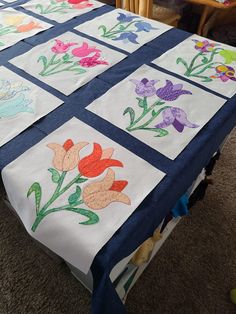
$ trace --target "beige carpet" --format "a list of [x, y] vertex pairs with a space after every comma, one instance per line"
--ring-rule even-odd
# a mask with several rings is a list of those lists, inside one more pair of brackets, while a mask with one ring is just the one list
[[[209, 187], [204, 201], [198, 203], [192, 210], [191, 215], [183, 219], [171, 235], [141, 278], [136, 284], [128, 297], [127, 304], [128, 313], [143, 314], [208, 314], [231, 314], [236, 313], [236, 305], [231, 304], [229, 300], [229, 291], [232, 287], [236, 287], [236, 130], [228, 142], [214, 172], [215, 185]], [[83, 314], [89, 313], [90, 303], [90, 294], [70, 274], [66, 266], [56, 264], [30, 239], [15, 217], [6, 209], [4, 204], [0, 202], [0, 314]]]

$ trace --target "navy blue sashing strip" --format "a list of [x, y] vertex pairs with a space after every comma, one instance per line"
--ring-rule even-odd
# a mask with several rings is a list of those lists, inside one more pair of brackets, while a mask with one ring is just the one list
[[25, 130], [21, 133], [8, 142], [2, 146], [0, 148], [0, 171], [8, 164], [14, 160], [34, 145], [36, 144], [44, 138], [47, 134], [41, 130], [40, 130], [33, 126], [31, 126]]
[[192, 34], [185, 31], [180, 30], [180, 29], [173, 28], [168, 31], [164, 33], [158, 37], [154, 39], [146, 44], [149, 47], [156, 48], [165, 52], [171, 49], [192, 35]]
[[15, 57], [25, 53], [25, 52], [29, 51], [32, 47], [31, 45], [24, 43], [26, 42], [20, 41], [12, 46], [5, 49], [1, 51], [0, 52], [0, 65], [6, 65], [4, 64]]

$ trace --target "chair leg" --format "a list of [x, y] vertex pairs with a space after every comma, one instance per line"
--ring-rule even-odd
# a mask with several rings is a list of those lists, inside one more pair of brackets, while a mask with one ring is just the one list
[[116, 8], [121, 8], [122, 6], [122, 0], [116, 0]]
[[204, 26], [210, 11], [211, 11], [211, 8], [208, 6], [204, 6], [204, 7], [200, 20], [197, 32], [197, 34], [201, 36], [203, 31], [203, 28]]

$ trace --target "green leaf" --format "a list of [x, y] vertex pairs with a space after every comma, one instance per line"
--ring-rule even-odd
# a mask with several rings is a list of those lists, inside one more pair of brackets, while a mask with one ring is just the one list
[[38, 58], [38, 62], [41, 61], [43, 62], [43, 65], [45, 69], [47, 66], [47, 58], [45, 56], [41, 56]]
[[65, 61], [68, 61], [70, 59], [70, 55], [67, 53], [62, 57], [63, 61], [67, 62]]
[[90, 219], [87, 219], [89, 220], [79, 223], [82, 225], [91, 225], [95, 224], [99, 222], [99, 218], [98, 215], [97, 215], [93, 212], [92, 211], [79, 208], [80, 209], [78, 209], [80, 214]]
[[120, 31], [124, 31], [126, 28], [124, 25], [120, 25], [119, 28]]
[[49, 168], [48, 171], [51, 172], [52, 176], [52, 180], [54, 183], [58, 183], [60, 179], [60, 174], [57, 170], [53, 168]]
[[73, 71], [77, 72], [74, 74], [82, 74], [88, 71], [85, 70], [80, 68], [76, 68], [78, 69], [73, 69]]
[[203, 79], [202, 82], [209, 82], [213, 81], [211, 78], [207, 77]]
[[76, 204], [79, 199], [81, 195], [81, 189], [78, 185], [76, 188], [76, 192], [70, 195], [68, 199], [68, 201], [71, 206], [76, 205]]
[[236, 52], [231, 50], [222, 50], [222, 52], [221, 50], [219, 54], [226, 60], [224, 60], [225, 64], [230, 64], [234, 61], [236, 61]]
[[80, 178], [77, 179], [75, 183], [83, 183], [87, 181], [89, 179], [85, 178], [80, 177]]
[[44, 10], [44, 7], [40, 4], [38, 4], [34, 7], [37, 9], [39, 9], [41, 14], [43, 14]]
[[128, 107], [124, 110], [123, 115], [123, 116], [127, 114], [128, 112], [130, 116], [130, 124], [134, 124], [133, 123], [135, 119], [135, 114], [134, 110], [130, 107]]
[[157, 112], [154, 110], [152, 110], [152, 115], [153, 117], [156, 116]]
[[186, 61], [179, 57], [178, 59], [177, 57], [176, 64], [182, 63], [185, 67], [187, 69], [188, 69], [188, 65]]
[[147, 108], [147, 102], [146, 98], [143, 99], [138, 97], [136, 98], [138, 101], [138, 105], [139, 107], [144, 109], [145, 111]]
[[100, 25], [98, 28], [99, 31], [100, 29], [104, 32], [103, 33], [102, 35], [105, 35], [107, 31], [106, 27], [104, 25]]
[[203, 57], [202, 60], [203, 65], [204, 64], [208, 63], [208, 58], [207, 57]]
[[37, 214], [40, 208], [40, 205], [42, 193], [42, 190], [40, 184], [38, 182], [34, 182], [29, 189], [27, 193], [27, 199], [33, 192], [35, 195], [36, 212]]

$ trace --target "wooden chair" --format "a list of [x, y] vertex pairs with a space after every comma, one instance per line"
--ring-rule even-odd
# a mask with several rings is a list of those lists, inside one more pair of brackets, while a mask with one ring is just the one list
[[135, 13], [148, 18], [152, 18], [152, 12], [153, 4], [153, 0], [116, 0], [116, 7], [119, 8], [123, 8], [128, 11]]
[[225, 10], [229, 11], [231, 8], [236, 7], [236, 0], [231, 0], [229, 5], [227, 5], [227, 6], [214, 0], [184, 0], [187, 2], [198, 5], [202, 5], [204, 6], [200, 20], [197, 33], [199, 35], [203, 35], [203, 31], [204, 25], [205, 25], [207, 20], [215, 10]]

